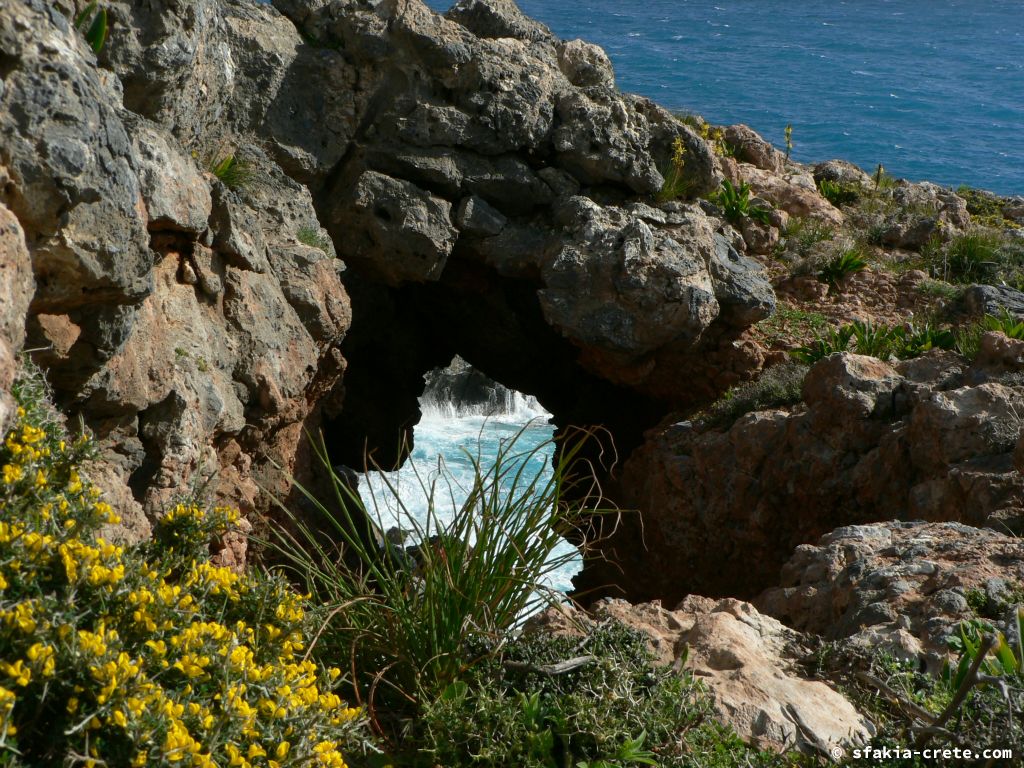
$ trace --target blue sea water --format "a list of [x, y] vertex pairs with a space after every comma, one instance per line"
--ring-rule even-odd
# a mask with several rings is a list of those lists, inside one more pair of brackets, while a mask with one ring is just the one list
[[[564, 38], [581, 38], [602, 45], [614, 62], [619, 88], [651, 97], [667, 107], [695, 112], [715, 123], [745, 122], [780, 146], [786, 124], [793, 124], [794, 158], [806, 162], [844, 158], [870, 170], [880, 163], [895, 176], [950, 185], [968, 184], [1007, 194], [1024, 194], [1024, 12], [1022, 0], [648, 0], [629, 4], [618, 0], [519, 0], [520, 7]], [[429, 0], [430, 6], [443, 11], [452, 4], [447, 0]]]
[[[414, 450], [401, 469], [387, 473], [369, 472], [360, 482], [360, 493], [369, 510], [375, 510], [382, 528], [397, 527], [408, 531], [423, 530], [429, 526], [432, 532], [450, 522], [455, 511], [465, 502], [474, 474], [473, 459], [478, 460], [485, 469], [493, 466], [497, 452], [512, 441], [512, 455], [527, 456], [523, 473], [526, 478], [541, 477], [541, 486], [551, 473], [553, 427], [548, 422], [549, 416], [533, 398], [516, 395], [506, 413], [486, 417], [472, 410], [459, 410], [446, 403], [420, 401], [424, 416], [416, 427]], [[566, 541], [552, 553], [553, 570], [542, 581], [547, 586], [564, 592], [571, 589], [571, 579], [581, 566], [581, 557]], [[434, 520], [428, 520], [429, 491], [432, 484], [435, 491]]]

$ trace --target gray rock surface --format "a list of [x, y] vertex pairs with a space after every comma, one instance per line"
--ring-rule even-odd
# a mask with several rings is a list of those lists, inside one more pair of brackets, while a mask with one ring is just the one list
[[993, 530], [975, 528], [956, 523], [889, 522], [880, 524], [843, 527], [829, 533], [814, 544], [801, 545], [782, 569], [781, 586], [765, 591], [755, 602], [763, 611], [800, 630], [815, 633], [865, 651], [886, 650], [898, 658], [927, 661], [933, 669], [939, 668], [948, 655], [947, 637], [955, 633], [960, 621], [978, 617], [976, 609], [982, 610], [986, 618], [1000, 623], [1024, 586], [1024, 542]]
[[[26, 328], [35, 359], [45, 368], [60, 406], [72, 415], [81, 415], [99, 439], [104, 459], [91, 473], [107, 490], [126, 523], [118, 537], [135, 541], [149, 530], [143, 510], [153, 515], [200, 478], [211, 478], [210, 491], [249, 512], [262, 503], [254, 476], [266, 471], [268, 455], [291, 466], [306, 419], [343, 371], [336, 348], [351, 320], [332, 247], [312, 248], [299, 242], [299, 231], [318, 221], [309, 189], [291, 179], [257, 143], [232, 132], [261, 128], [301, 41], [293, 25], [268, 6], [218, 1], [162, 6], [110, 4], [111, 34], [98, 60], [68, 18], [71, 9], [37, 0], [18, 0], [0, 9], [0, 42], [6, 61], [0, 101], [0, 208], [4, 213], [4, 289], [16, 293], [3, 303], [3, 377]], [[207, 171], [210, 165], [227, 157], [238, 159], [244, 169], [230, 187]], [[259, 143], [274, 148], [274, 136], [266, 132]], [[22, 231], [27, 253], [14, 245]], [[32, 260], [26, 284], [23, 257]]]
[[972, 285], [964, 293], [963, 300], [966, 308], [973, 314], [987, 314], [999, 317], [1004, 310], [1024, 322], [1024, 292], [1004, 286]]

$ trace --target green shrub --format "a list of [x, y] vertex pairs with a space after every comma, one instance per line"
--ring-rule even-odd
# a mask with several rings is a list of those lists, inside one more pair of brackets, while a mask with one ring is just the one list
[[816, 244], [833, 240], [836, 234], [834, 228], [827, 224], [814, 219], [803, 217], [792, 217], [783, 233], [785, 238], [785, 249], [800, 258], [805, 258], [813, 253]]
[[[429, 504], [425, 522], [419, 523], [390, 485], [387, 500], [373, 498], [371, 510], [333, 471], [322, 445], [316, 448], [334, 491], [329, 506], [307, 493], [331, 539], [342, 543], [340, 552], [309, 525], [293, 517], [294, 534], [279, 532], [275, 545], [301, 583], [328, 609], [346, 605], [320, 638], [320, 650], [356, 660], [359, 676], [353, 683], [376, 707], [402, 709], [436, 695], [478, 660], [467, 649], [475, 639], [500, 636], [514, 628], [524, 614], [545, 604], [554, 595], [541, 585], [546, 575], [564, 565], [575, 554], [554, 555], [566, 534], [581, 522], [580, 507], [587, 499], [566, 495], [580, 480], [572, 478], [584, 439], [561, 444], [553, 472], [532, 477], [526, 464], [539, 458], [550, 446], [541, 445], [527, 452], [516, 449], [516, 439], [503, 442], [486, 468], [479, 457], [466, 453], [474, 473], [466, 500], [456, 509], [446, 488], [455, 481], [441, 469], [432, 481], [421, 478]], [[395, 504], [400, 529], [411, 531], [415, 546], [406, 548], [388, 543], [382, 547], [362, 533], [368, 520], [385, 530], [384, 513]], [[439, 521], [444, 511], [451, 511], [453, 519], [446, 525]], [[601, 512], [587, 509], [588, 517]]]
[[893, 328], [890, 343], [890, 352], [900, 359], [908, 359], [916, 357], [934, 349], [953, 350], [956, 346], [956, 336], [950, 329], [940, 329], [928, 324], [917, 326], [913, 324], [907, 324]]
[[839, 207], [852, 204], [858, 202], [863, 192], [860, 185], [855, 183], [847, 183], [822, 178], [817, 184], [820, 194], [834, 206]]
[[211, 158], [207, 169], [226, 186], [232, 189], [244, 189], [253, 181], [253, 173], [251, 165], [245, 160], [231, 154]]
[[342, 766], [341, 749], [363, 741], [361, 711], [347, 708], [332, 690], [340, 672], [321, 668], [305, 656], [321, 617], [281, 579], [253, 571], [241, 575], [207, 561], [211, 537], [224, 533], [238, 512], [178, 505], [156, 524], [153, 541], [126, 548], [103, 539], [101, 526], [118, 522], [113, 510], [85, 477], [82, 465], [90, 456], [90, 440], [67, 436], [47, 403], [41, 376], [29, 370], [13, 388], [19, 404], [17, 422], [0, 447], [0, 764], [51, 765], [72, 764], [169, 766], [262, 765], [261, 755], [283, 766]]
[[868, 322], [856, 321], [849, 326], [853, 333], [853, 344], [857, 354], [875, 357], [882, 359], [887, 359], [892, 351], [895, 334], [893, 328], [884, 325]]
[[1013, 339], [1024, 340], [1024, 320], [1020, 320], [1011, 314], [1004, 308], [1002, 312], [999, 316], [987, 315], [982, 319], [982, 326], [984, 330], [1000, 332]]
[[314, 225], [305, 225], [300, 227], [296, 234], [296, 238], [302, 243], [310, 247], [316, 248], [329, 255], [331, 244], [329, 238], [322, 234], [320, 228]]
[[940, 329], [927, 324], [920, 326], [910, 324], [891, 326], [858, 321], [831, 331], [808, 345], [795, 350], [791, 353], [794, 358], [807, 364], [812, 364], [837, 352], [848, 351], [885, 360], [895, 357], [901, 359], [911, 359], [934, 349], [958, 349], [958, 336], [949, 329]]
[[845, 277], [854, 273], [862, 271], [868, 267], [868, 263], [862, 250], [856, 247], [845, 249], [828, 261], [819, 274], [819, 280], [836, 289]]
[[1007, 220], [1004, 216], [1004, 201], [998, 196], [983, 190], [970, 187], [966, 185], [960, 185], [956, 190], [956, 194], [964, 200], [968, 211], [973, 219], [987, 222], [1000, 229], [1010, 226], [1015, 226], [1014, 222]]
[[953, 238], [942, 251], [933, 256], [933, 272], [948, 282], [967, 283], [982, 281], [995, 271], [1002, 242], [1001, 236], [996, 231], [976, 229]]
[[[521, 637], [479, 653], [489, 659], [426, 705], [417, 726], [421, 765], [470, 766], [520, 766], [527, 768], [662, 766], [668, 768], [694, 766], [781, 765], [791, 760], [746, 747], [733, 733], [711, 721], [710, 700], [703, 686], [689, 675], [655, 668], [645, 637], [614, 621], [598, 624], [585, 638], [536, 634]], [[592, 661], [562, 675], [540, 671], [585, 653]]]
[[848, 325], [840, 328], [834, 328], [817, 338], [808, 345], [802, 346], [789, 353], [794, 359], [807, 365], [812, 365], [820, 360], [838, 352], [848, 351], [853, 337], [853, 327]]
[[933, 297], [947, 301], [954, 301], [961, 296], [963, 289], [944, 281], [933, 279], [921, 280], [917, 287], [918, 292], [925, 296]]
[[768, 368], [758, 378], [730, 389], [725, 395], [696, 417], [703, 427], [727, 429], [742, 416], [751, 412], [792, 405], [802, 400], [802, 384], [808, 367], [793, 361]]
[[978, 354], [980, 350], [981, 337], [984, 332], [984, 328], [983, 324], [979, 322], [960, 327], [954, 331], [954, 350], [963, 357], [969, 360], [973, 360]]
[[764, 208], [751, 206], [750, 199], [751, 186], [746, 182], [741, 182], [738, 187], [733, 185], [729, 180], [724, 180], [720, 190], [712, 197], [713, 201], [722, 208], [726, 219], [733, 224], [738, 224], [743, 217], [749, 217], [767, 224], [770, 220], [770, 211]]
[[[971, 686], [961, 704], [954, 704], [956, 690], [949, 671], [933, 675], [921, 670], [918, 661], [900, 661], [880, 652], [856, 654], [826, 647], [817, 655], [817, 674], [833, 679], [852, 703], [872, 720], [878, 730], [870, 745], [877, 749], [898, 747], [902, 749], [968, 746], [977, 752], [987, 748], [1006, 748], [1010, 742], [1008, 734], [1019, 729], [1024, 710], [1024, 687], [1017, 675], [993, 676], [983, 684]], [[872, 763], [887, 768], [904, 768], [936, 765], [936, 762], [894, 756]], [[1013, 760], [997, 761], [991, 760], [985, 765], [1006, 766], [1019, 764]], [[940, 728], [935, 725], [948, 709], [949, 713]], [[951, 670], [955, 672], [961, 667], [958, 660]]]

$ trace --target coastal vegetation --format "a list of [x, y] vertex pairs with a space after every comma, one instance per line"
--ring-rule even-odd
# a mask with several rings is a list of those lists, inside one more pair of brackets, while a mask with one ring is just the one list
[[129, 547], [105, 539], [105, 527], [121, 522], [98, 489], [86, 480], [94, 443], [85, 433], [73, 436], [62, 427], [48, 401], [42, 375], [26, 363], [14, 388], [18, 417], [0, 447], [0, 511], [0, 764], [14, 766], [75, 764], [139, 766], [304, 765], [342, 768], [346, 759], [366, 741], [363, 710], [348, 706], [335, 692], [342, 672], [309, 658], [321, 612], [280, 577], [255, 569], [240, 574], [209, 562], [209, 541], [231, 530], [238, 517], [236, 510], [182, 501], [160, 518], [150, 540]]

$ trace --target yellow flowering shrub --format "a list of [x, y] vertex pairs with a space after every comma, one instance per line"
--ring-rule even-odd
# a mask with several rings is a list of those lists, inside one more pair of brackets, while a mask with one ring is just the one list
[[322, 668], [308, 658], [316, 610], [281, 578], [254, 571], [238, 573], [211, 565], [202, 555], [212, 534], [223, 533], [237, 518], [237, 512], [222, 508], [207, 510], [191, 504], [179, 504], [157, 523], [153, 541], [125, 549], [98, 534], [103, 524], [118, 521], [99, 493], [77, 471], [89, 451], [88, 439], [70, 441], [32, 398], [23, 398], [17, 421], [0, 448], [0, 765], [223, 766], [282, 768], [286, 766], [344, 766], [343, 750], [364, 742], [365, 723], [360, 711], [349, 707], [333, 692], [341, 672]]

